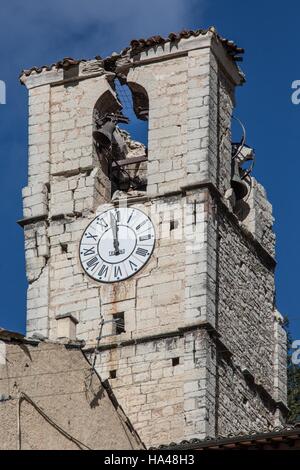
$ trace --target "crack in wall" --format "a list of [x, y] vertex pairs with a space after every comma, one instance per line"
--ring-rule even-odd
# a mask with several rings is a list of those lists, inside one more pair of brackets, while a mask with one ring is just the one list
[[43, 257], [45, 261], [45, 265], [40, 268], [40, 271], [38, 275], [32, 279], [28, 280], [28, 284], [31, 285], [38, 281], [41, 277], [44, 271], [48, 264], [49, 258], [44, 256]]

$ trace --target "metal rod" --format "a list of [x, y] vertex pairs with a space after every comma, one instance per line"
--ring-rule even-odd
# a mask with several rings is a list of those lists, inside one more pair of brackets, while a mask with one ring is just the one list
[[142, 156], [129, 158], [112, 162], [112, 167], [123, 166], [124, 166], [137, 163], [144, 162], [148, 160], [146, 155]]

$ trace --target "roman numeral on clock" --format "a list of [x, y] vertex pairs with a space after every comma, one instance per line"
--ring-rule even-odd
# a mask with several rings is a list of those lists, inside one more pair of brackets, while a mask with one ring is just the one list
[[144, 221], [139, 224], [136, 228], [136, 230], [139, 230], [142, 226], [148, 222], [148, 219], [145, 219]]
[[132, 271], [136, 271], [138, 266], [133, 261], [129, 260], [129, 263]]
[[97, 256], [93, 257], [95, 258], [90, 259], [87, 263], [87, 267], [90, 268], [94, 268], [99, 264], [99, 260]]
[[102, 212], [97, 214], [95, 217], [84, 230], [80, 243], [79, 250], [79, 261], [84, 272], [91, 278], [99, 283], [112, 284], [126, 280], [137, 273], [145, 266], [153, 251], [155, 242], [155, 228], [150, 218], [141, 209], [130, 207], [126, 207], [112, 206], [111, 208]]
[[107, 228], [108, 226], [108, 225], [104, 220], [102, 217], [100, 220], [97, 220], [97, 224], [103, 227], [103, 228]]
[[148, 254], [148, 250], [143, 248], [139, 248], [141, 247], [137, 248], [136, 253], [136, 254], [144, 257]]
[[120, 267], [121, 266], [115, 266], [114, 271], [114, 277], [117, 278], [121, 276], [122, 276], [122, 271]]
[[96, 254], [95, 247], [94, 247], [87, 249], [83, 249], [83, 255], [86, 256], [92, 255]]
[[90, 239], [94, 239], [92, 240], [97, 241], [98, 235], [94, 235], [89, 232], [85, 234], [86, 236], [86, 238]]
[[127, 222], [128, 225], [130, 221], [133, 216], [134, 212], [134, 209], [131, 213], [131, 214], [128, 219]]
[[151, 234], [146, 234], [148, 235], [144, 235], [139, 237], [139, 241], [145, 241], [151, 239]]
[[108, 272], [108, 266], [104, 264], [101, 268], [98, 273], [98, 275], [101, 279], [101, 277], [106, 277]]

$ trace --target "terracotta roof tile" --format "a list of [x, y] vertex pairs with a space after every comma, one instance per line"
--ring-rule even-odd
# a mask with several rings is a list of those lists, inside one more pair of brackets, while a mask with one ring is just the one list
[[183, 30], [178, 33], [171, 32], [166, 39], [159, 36], [153, 36], [147, 39], [136, 39], [132, 40], [130, 44], [132, 54], [140, 52], [147, 48], [152, 47], [170, 42], [177, 42], [181, 39], [187, 39], [191, 37], [196, 37], [207, 34], [207, 32], [211, 32], [218, 38], [225, 48], [230, 55], [236, 60], [241, 60], [240, 55], [244, 53], [244, 49], [239, 47], [232, 41], [221, 37], [216, 31], [214, 27], [206, 29], [190, 30]]
[[21, 72], [21, 76], [25, 74], [27, 76], [31, 75], [32, 72], [40, 73], [44, 71], [49, 71], [53, 69], [53, 68], [60, 69], [67, 69], [71, 66], [73, 65], [77, 65], [82, 62], [86, 62], [86, 59], [81, 59], [79, 60], [67, 57], [57, 62], [50, 65], [45, 65], [38, 67], [33, 67], [29, 69], [26, 69]]
[[151, 447], [150, 450], [171, 449], [183, 450], [186, 449], [199, 449], [219, 446], [221, 447], [231, 443], [238, 445], [240, 442], [249, 441], [254, 442], [264, 438], [270, 440], [280, 437], [288, 439], [290, 435], [297, 435], [300, 441], [300, 428], [299, 424], [286, 424], [288, 425], [276, 427], [272, 430], [266, 430], [259, 432], [255, 430], [245, 433], [230, 434], [226, 436], [207, 437], [203, 439], [194, 438], [190, 440], [184, 440], [179, 443], [172, 442], [167, 445], [161, 445], [157, 447]]
[[[196, 37], [207, 34], [207, 32], [212, 32], [215, 36], [222, 44], [230, 56], [236, 61], [242, 60], [241, 56], [244, 52], [244, 49], [240, 48], [232, 41], [221, 37], [216, 31], [214, 27], [207, 28], [209, 29], [187, 30], [183, 30], [178, 33], [172, 32], [165, 38], [159, 35], [156, 35], [148, 38], [134, 39], [131, 41], [130, 46], [122, 51], [121, 54], [115, 54], [104, 60], [104, 66], [114, 63], [120, 55], [124, 56], [128, 52], [133, 55], [153, 47], [172, 42], [177, 42], [183, 39], [187, 39], [191, 37]], [[55, 68], [58, 69], [68, 69], [70, 66], [79, 64], [88, 60], [84, 59], [74, 59], [68, 57], [50, 65], [44, 65], [40, 67], [34, 67], [21, 71], [21, 75], [29, 76], [34, 72], [38, 74], [42, 73], [44, 71], [49, 71]], [[102, 60], [100, 56], [96, 56], [95, 60]]]

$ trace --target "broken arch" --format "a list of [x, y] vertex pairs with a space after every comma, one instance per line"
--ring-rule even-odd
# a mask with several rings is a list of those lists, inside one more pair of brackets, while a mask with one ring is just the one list
[[93, 113], [93, 131], [94, 147], [103, 172], [109, 180], [111, 187], [111, 197], [121, 192], [129, 195], [135, 195], [146, 192], [147, 186], [147, 160], [149, 99], [146, 90], [141, 86], [135, 83], [120, 82], [117, 78], [113, 83], [112, 90], [107, 90], [97, 101]]

